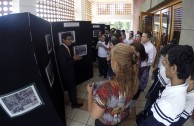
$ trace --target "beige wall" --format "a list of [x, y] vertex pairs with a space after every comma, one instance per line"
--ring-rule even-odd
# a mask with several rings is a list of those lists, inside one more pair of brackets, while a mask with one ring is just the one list
[[85, 20], [85, 0], [76, 0], [75, 5], [75, 20], [79, 21], [84, 20]]
[[194, 16], [193, 11], [194, 13], [194, 6], [193, 8], [194, 2], [194, 0], [183, 0], [183, 16], [182, 27], [180, 39], [179, 44], [186, 45], [186, 44], [191, 45], [194, 49], [194, 25], [193, 20], [194, 22]]
[[13, 0], [13, 9], [14, 7], [13, 13], [14, 13], [29, 12], [35, 15], [36, 15], [36, 0]]

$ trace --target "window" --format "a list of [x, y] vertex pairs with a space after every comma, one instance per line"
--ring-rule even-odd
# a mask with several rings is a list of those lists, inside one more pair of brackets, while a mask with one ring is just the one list
[[66, 21], [71, 21], [75, 20], [74, 11], [74, 0], [38, 0], [36, 4], [36, 9], [37, 7], [36, 13], [37, 11], [37, 16], [38, 16], [44, 19], [49, 21], [49, 22]]
[[12, 8], [13, 3], [12, 0], [1, 0], [0, 3], [0, 16], [7, 15], [13, 12], [13, 6]]
[[91, 6], [91, 2], [88, 1], [90, 0], [86, 0], [85, 3], [85, 15], [86, 21], [92, 21], [92, 15]]
[[132, 8], [131, 4], [127, 3], [122, 3], [122, 2], [120, 3], [98, 3], [97, 8], [98, 6], [98, 15], [131, 15], [132, 13]]

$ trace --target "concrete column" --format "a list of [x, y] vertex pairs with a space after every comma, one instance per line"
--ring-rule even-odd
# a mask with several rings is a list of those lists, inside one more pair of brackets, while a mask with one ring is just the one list
[[183, 45], [187, 44], [192, 46], [194, 49], [194, 26], [193, 22], [194, 18], [193, 11], [194, 13], [194, 7], [193, 9], [194, 1], [192, 0], [183, 0], [183, 12], [182, 27], [180, 39], [179, 44]]

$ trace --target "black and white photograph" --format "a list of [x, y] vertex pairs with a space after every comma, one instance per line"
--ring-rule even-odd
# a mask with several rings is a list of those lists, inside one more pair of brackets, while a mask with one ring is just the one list
[[51, 53], [52, 49], [52, 41], [51, 36], [52, 35], [49, 34], [45, 35], [45, 37], [47, 49], [48, 54]]
[[34, 85], [35, 84], [31, 84], [31, 85], [26, 87], [10, 93], [2, 96], [0, 98], [0, 103], [3, 108], [6, 112], [11, 118], [18, 116], [20, 116], [36, 108], [41, 105], [43, 105], [43, 102], [41, 100], [40, 96], [39, 96], [37, 91]]
[[75, 46], [73, 47], [74, 53], [74, 55], [77, 55], [82, 56], [87, 55], [87, 45], [86, 44], [84, 45]]
[[75, 31], [68, 31], [64, 32], [60, 32], [58, 33], [59, 41], [60, 46], [62, 43], [62, 35], [65, 33], [71, 33], [72, 35], [72, 43], [75, 43], [76, 39], [75, 41]]
[[98, 33], [102, 30], [93, 30], [93, 37], [98, 37]]
[[53, 66], [51, 60], [50, 60], [46, 68], [45, 69], [46, 74], [49, 82], [50, 87], [52, 87], [54, 82], [54, 71]]

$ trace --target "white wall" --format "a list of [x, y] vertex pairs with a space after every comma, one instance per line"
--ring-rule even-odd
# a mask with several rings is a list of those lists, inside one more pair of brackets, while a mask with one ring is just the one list
[[133, 10], [131, 15], [123, 15], [125, 16], [121, 15], [98, 15], [97, 12], [98, 12], [97, 9], [97, 3], [96, 2], [92, 2], [92, 23], [97, 23], [103, 21], [109, 22], [110, 20], [111, 22], [118, 21], [128, 21], [133, 20], [133, 14], [132, 16], [133, 12]]
[[182, 45], [188, 44], [192, 46], [194, 49], [194, 22], [193, 24], [194, 18], [194, 13], [193, 15], [194, 9], [193, 4], [194, 6], [194, 0], [183, 0], [183, 14], [182, 27], [180, 39], [179, 44], [184, 44]]
[[14, 8], [13, 13], [30, 12], [32, 14], [36, 15], [36, 0], [13, 0], [13, 10]]
[[76, 0], [75, 3], [75, 9], [74, 7], [75, 13], [75, 20], [79, 21], [78, 20], [80, 21], [81, 20], [85, 20], [85, 0]]

